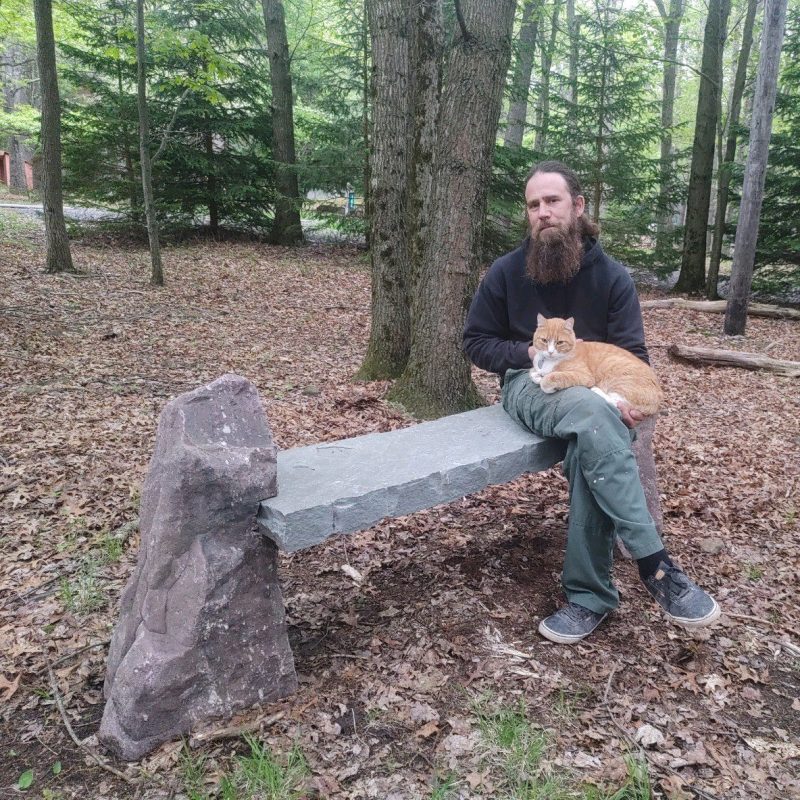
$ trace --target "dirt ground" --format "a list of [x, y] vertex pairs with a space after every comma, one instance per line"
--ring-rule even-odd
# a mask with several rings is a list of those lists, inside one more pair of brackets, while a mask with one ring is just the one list
[[[495, 797], [499, 779], [479, 741], [475, 709], [482, 703], [523, 708], [549, 742], [541, 768], [568, 776], [573, 785], [620, 786], [626, 774], [624, 756], [644, 746], [656, 798], [800, 798], [800, 633], [798, 512], [800, 508], [800, 397], [797, 379], [741, 370], [692, 367], [670, 360], [666, 349], [672, 342], [739, 349], [800, 361], [800, 325], [751, 317], [744, 339], [723, 338], [721, 315], [668, 309], [646, 310], [647, 341], [668, 400], [655, 433], [668, 547], [676, 561], [717, 596], [725, 613], [718, 627], [692, 635], [666, 623], [639, 583], [635, 566], [621, 559], [615, 570], [623, 605], [588, 641], [572, 648], [552, 645], [536, 635], [538, 620], [562, 603], [558, 584], [567, 515], [566, 482], [554, 469], [282, 558], [281, 575], [300, 688], [296, 695], [237, 720], [272, 719], [262, 738], [278, 754], [299, 745], [312, 769], [304, 796], [334, 798], [428, 798], [443, 775], [456, 776], [452, 797]], [[138, 501], [160, 411], [169, 398], [233, 371], [256, 384], [278, 444], [285, 448], [415, 423], [385, 400], [388, 384], [354, 381], [369, 331], [369, 272], [365, 254], [349, 247], [276, 248], [254, 243], [193, 242], [165, 249], [166, 288], [149, 288], [146, 252], [140, 246], [96, 238], [73, 245], [80, 276], [44, 276], [41, 234], [28, 232], [0, 243], [0, 736], [0, 797], [167, 798], [186, 792], [181, 742], [169, 743], [133, 768], [107, 758], [132, 784], [93, 763], [67, 734], [55, 701], [60, 699], [77, 737], [91, 746], [101, 715], [105, 655], [122, 589], [136, 562]], [[224, 739], [200, 748], [210, 786], [246, 748], [240, 739]], [[475, 378], [490, 402], [498, 396], [494, 377], [476, 371]], [[34, 770], [30, 790], [15, 789], [27, 770]], [[49, 683], [45, 653], [55, 671], [58, 694]], [[347, 564], [364, 576], [360, 584], [341, 570]]]

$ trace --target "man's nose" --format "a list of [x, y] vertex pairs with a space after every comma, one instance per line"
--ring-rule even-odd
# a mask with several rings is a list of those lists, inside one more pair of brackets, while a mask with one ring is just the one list
[[538, 216], [541, 220], [550, 216], [550, 212], [549, 208], [541, 204], [538, 209]]

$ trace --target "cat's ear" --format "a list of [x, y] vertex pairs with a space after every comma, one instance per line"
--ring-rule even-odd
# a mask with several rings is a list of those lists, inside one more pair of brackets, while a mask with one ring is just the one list
[[571, 331], [575, 330], [574, 329], [574, 317], [571, 317], [566, 319], [564, 323], [564, 327]]
[[541, 313], [537, 313], [537, 325], [540, 327], [544, 325], [546, 321], [546, 319]]

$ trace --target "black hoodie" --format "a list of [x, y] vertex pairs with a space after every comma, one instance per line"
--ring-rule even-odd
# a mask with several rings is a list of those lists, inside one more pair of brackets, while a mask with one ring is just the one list
[[567, 283], [537, 284], [526, 274], [527, 238], [519, 248], [501, 257], [492, 264], [480, 285], [469, 310], [463, 336], [463, 347], [470, 360], [479, 367], [503, 376], [507, 370], [532, 367], [528, 352], [539, 312], [546, 317], [575, 317], [575, 334], [584, 340], [608, 342], [624, 348], [648, 363], [640, 306], [632, 279], [624, 267], [606, 255], [595, 239], [585, 239], [585, 251], [578, 273]]

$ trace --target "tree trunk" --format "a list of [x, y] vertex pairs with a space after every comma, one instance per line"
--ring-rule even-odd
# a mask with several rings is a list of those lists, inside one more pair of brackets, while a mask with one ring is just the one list
[[702, 293], [705, 288], [706, 245], [714, 161], [714, 153], [720, 90], [722, 78], [722, 57], [731, 0], [710, 0], [705, 29], [700, 81], [690, 175], [681, 269], [674, 292]]
[[300, 215], [300, 202], [296, 166], [293, 118], [293, 95], [289, 53], [283, 5], [282, 0], [261, 0], [266, 29], [269, 55], [273, 126], [273, 156], [276, 166], [276, 187], [279, 197], [276, 203], [271, 238], [272, 243], [287, 245], [302, 243], [303, 237]]
[[217, 184], [215, 170], [215, 158], [213, 146], [213, 135], [211, 131], [206, 131], [204, 135], [207, 164], [207, 179], [209, 222], [209, 226], [212, 236], [216, 239], [219, 234], [219, 209], [217, 199]]
[[579, 31], [580, 23], [575, 14], [575, 0], [567, 0], [566, 4], [567, 14], [567, 28], [569, 39], [569, 98], [570, 106], [568, 115], [570, 119], [574, 119], [578, 101], [578, 61]]
[[411, 319], [413, 320], [419, 301], [417, 294], [420, 273], [429, 262], [428, 250], [433, 196], [434, 166], [437, 134], [437, 124], [442, 90], [442, 64], [444, 40], [442, 0], [416, 0], [416, 11], [414, 15], [410, 54], [411, 72], [411, 117], [413, 121], [413, 139], [410, 165], [408, 198], [409, 208], [409, 256], [411, 268]]
[[34, 0], [34, 7], [37, 41], [37, 55], [42, 103], [41, 133], [43, 206], [47, 247], [46, 268], [47, 273], [75, 272], [63, 214], [61, 147], [60, 103], [56, 69], [55, 45], [53, 32], [51, 0]]
[[785, 27], [787, 0], [766, 0], [759, 62], [754, 95], [748, 155], [745, 171], [734, 250], [734, 255], [724, 331], [727, 335], [741, 335], [745, 332], [747, 309], [755, 256], [777, 85], [779, 62]]
[[369, 250], [371, 246], [371, 230], [370, 232], [372, 214], [370, 150], [371, 145], [370, 134], [371, 127], [370, 114], [370, 42], [368, 18], [367, 0], [364, 0], [362, 8], [361, 33], [361, 54], [362, 110], [363, 167], [364, 217], [366, 224], [366, 245]]
[[737, 147], [738, 129], [742, 98], [745, 86], [747, 70], [752, 44], [754, 23], [758, 0], [749, 0], [742, 35], [742, 40], [732, 92], [726, 144], [723, 159], [718, 172], [718, 182], [716, 212], [708, 274], [706, 285], [706, 297], [710, 300], [718, 299], [718, 280], [730, 185]]
[[535, 52], [538, 23], [538, 16], [542, 0], [526, 0], [523, 11], [518, 50], [511, 87], [511, 99], [508, 114], [504, 143], [505, 147], [521, 147], [527, 118], [529, 90]]
[[136, 0], [136, 8], [137, 98], [139, 125], [139, 136], [143, 194], [151, 260], [151, 285], [163, 286], [164, 280], [160, 249], [158, 222], [153, 198], [151, 160], [149, 148], [149, 117], [146, 96], [146, 63], [144, 13], [144, 0]]
[[546, 47], [542, 48], [541, 64], [542, 78], [537, 109], [536, 125], [537, 129], [534, 146], [536, 152], [541, 154], [546, 147], [549, 128], [550, 78], [551, 68], [561, 6], [561, 0], [555, 0], [551, 20], [549, 40]]
[[659, 212], [657, 227], [658, 248], [661, 252], [666, 249], [668, 238], [673, 230], [672, 219], [673, 209], [670, 199], [672, 147], [672, 129], [674, 122], [675, 91], [677, 70], [677, 53], [680, 27], [685, 9], [684, 0], [671, 0], [668, 13], [662, 0], [655, 0], [664, 26], [662, 98], [661, 119], [662, 129], [660, 155], [660, 189], [658, 206]]
[[[30, 55], [27, 47], [11, 41], [4, 50], [3, 87], [5, 111], [11, 113], [19, 104], [31, 104], [31, 93], [30, 88], [32, 75], [29, 66], [36, 60]], [[25, 172], [25, 162], [31, 160], [33, 153], [23, 136], [12, 135], [7, 138], [10, 158], [10, 173], [8, 177], [9, 189], [22, 193], [27, 193], [28, 188]]]
[[419, 276], [418, 301], [414, 314], [412, 344], [408, 365], [390, 395], [419, 417], [434, 417], [475, 407], [482, 401], [471, 379], [470, 366], [462, 351], [462, 328], [467, 306], [477, 284], [479, 249], [495, 138], [501, 107], [503, 84], [508, 67], [515, 6], [514, 0], [463, 0], [456, 5], [460, 31], [449, 53], [439, 115], [428, 259]]
[[410, 291], [411, 269], [409, 251], [408, 194], [411, 152], [410, 7], [408, 0], [368, 0], [369, 24], [371, 37], [373, 112], [370, 195], [372, 207], [370, 220], [371, 238], [372, 297], [371, 301], [372, 321], [367, 353], [358, 374], [361, 379], [370, 380], [393, 378], [401, 374], [406, 365], [410, 348]]

